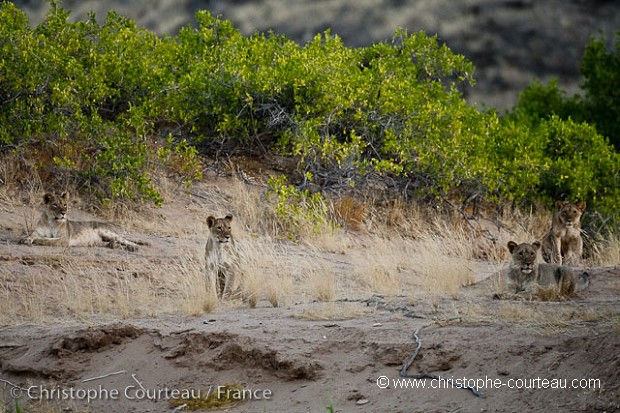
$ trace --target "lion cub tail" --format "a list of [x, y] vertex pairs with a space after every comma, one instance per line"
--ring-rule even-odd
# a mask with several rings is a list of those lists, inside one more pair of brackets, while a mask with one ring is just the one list
[[130, 240], [130, 241], [138, 245], [143, 246], [151, 246], [151, 243], [147, 241], [139, 240], [132, 240], [134, 239]]

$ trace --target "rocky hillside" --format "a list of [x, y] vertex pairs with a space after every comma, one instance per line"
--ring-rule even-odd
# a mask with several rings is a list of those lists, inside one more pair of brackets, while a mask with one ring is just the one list
[[[620, 3], [610, 0], [460, 0], [323, 0], [319, 1], [293, 0], [145, 0], [135, 1], [117, 0], [103, 1], [65, 0], [62, 6], [72, 10], [73, 19], [84, 19], [89, 11], [94, 11], [99, 19], [103, 20], [108, 10], [112, 9], [159, 33], [175, 33], [180, 27], [192, 23], [195, 10], [206, 9], [233, 21], [245, 34], [270, 30], [286, 34], [302, 44], [328, 28], [342, 37], [348, 46], [361, 46], [391, 38], [396, 27], [406, 27], [410, 32], [422, 29], [429, 33], [435, 33], [453, 49], [469, 58], [477, 68], [477, 85], [466, 93], [471, 102], [503, 109], [513, 105], [517, 93], [535, 78], [546, 80], [553, 76], [557, 77], [561, 86], [572, 93], [577, 91], [580, 83], [579, 60], [589, 38], [603, 30], [611, 43], [615, 31], [620, 30]], [[40, 22], [49, 6], [44, 0], [22, 0], [14, 2], [28, 13], [33, 24]]]

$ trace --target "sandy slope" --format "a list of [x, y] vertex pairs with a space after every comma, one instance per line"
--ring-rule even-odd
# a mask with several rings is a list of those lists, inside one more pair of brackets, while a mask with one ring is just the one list
[[[413, 300], [400, 294], [378, 295], [367, 289], [347, 296], [339, 293], [332, 302], [317, 302], [300, 293], [289, 299], [287, 304], [275, 309], [263, 299], [254, 310], [240, 302], [225, 303], [210, 313], [189, 315], [182, 297], [174, 295], [175, 286], [191, 275], [182, 254], [199, 255], [204, 243], [202, 221], [215, 191], [208, 197], [179, 198], [159, 212], [161, 223], [135, 225], [132, 236], [152, 243], [135, 254], [99, 247], [64, 250], [50, 247], [30, 247], [16, 244], [29, 209], [19, 203], [0, 207], [0, 299], [15, 302], [20, 308], [7, 307], [4, 301], [0, 329], [0, 406], [12, 406], [12, 384], [30, 390], [36, 400], [40, 387], [57, 392], [52, 403], [28, 400], [28, 393], [21, 390], [21, 403], [31, 412], [67, 411], [80, 412], [172, 412], [168, 397], [175, 391], [213, 392], [227, 384], [241, 385], [254, 398], [229, 409], [233, 412], [325, 412], [328, 405], [341, 412], [473, 412], [561, 411], [606, 412], [620, 411], [620, 303], [620, 267], [590, 269], [592, 286], [573, 300], [565, 302], [510, 302], [491, 299], [494, 282], [487, 272], [476, 274], [482, 281], [462, 289], [457, 299], [444, 295], [434, 299], [421, 293]], [[399, 370], [417, 346], [411, 334], [419, 328], [422, 347], [408, 373], [430, 373], [457, 379], [501, 380], [502, 384], [532, 387], [532, 379], [566, 379], [569, 388], [573, 379], [600, 379], [599, 388], [569, 389], [540, 389], [482, 388], [483, 398], [462, 389], [401, 389], [391, 380], [399, 378]], [[366, 248], [360, 241], [345, 252], [320, 254], [340, 269], [336, 276], [345, 278], [357, 248]], [[130, 301], [111, 295], [109, 307], [99, 306], [100, 315], [80, 306], [122, 289]], [[37, 302], [37, 291], [63, 291], [59, 284], [73, 294], [53, 305], [55, 297]], [[283, 249], [294, 264], [300, 256], [318, 254], [314, 249], [291, 245]], [[378, 388], [377, 379], [383, 375], [391, 381], [387, 389]], [[127, 287], [129, 280], [143, 281], [143, 291]], [[73, 399], [58, 400], [60, 392], [73, 393]], [[165, 303], [165, 309], [148, 309], [151, 303]], [[166, 225], [177, 219], [177, 229], [171, 231]], [[104, 400], [83, 401], [87, 394]], [[22, 310], [34, 316], [19, 317]], [[129, 307], [125, 313], [113, 306]], [[73, 216], [89, 216], [76, 210]], [[141, 385], [150, 393], [140, 393]]]
[[[207, 325], [204, 318], [168, 317], [104, 323], [3, 327], [0, 336], [1, 377], [23, 387], [41, 385], [46, 388], [87, 389], [96, 392], [118, 390], [118, 400], [92, 401], [88, 411], [115, 412], [168, 412], [172, 410], [163, 393], [147, 401], [138, 390], [140, 384], [150, 391], [170, 389], [214, 391], [220, 384], [239, 383], [254, 391], [253, 397], [264, 397], [264, 390], [272, 393], [271, 399], [248, 401], [230, 410], [238, 412], [322, 412], [330, 404], [338, 411], [382, 412], [515, 411], [619, 411], [620, 341], [618, 330], [611, 331], [601, 323], [583, 323], [562, 332], [538, 331], [519, 324], [496, 321], [438, 323], [421, 331], [422, 349], [410, 372], [431, 372], [445, 377], [500, 380], [507, 384], [510, 379], [571, 379], [593, 378], [601, 380], [602, 389], [482, 389], [485, 398], [475, 396], [467, 390], [453, 389], [434, 390], [379, 388], [375, 381], [381, 376], [397, 379], [399, 369], [415, 347], [410, 334], [433, 319], [447, 317], [445, 313], [427, 314], [412, 307], [413, 317], [406, 317], [399, 311], [377, 310], [369, 316], [337, 321], [305, 321], [295, 318], [293, 308], [236, 309], [209, 315]], [[617, 289], [618, 272], [600, 272], [595, 279], [595, 286], [586, 299], [574, 305], [577, 312], [606, 295], [600, 284], [608, 284], [613, 277]], [[83, 380], [121, 371], [122, 373], [84, 383]], [[73, 408], [73, 401], [61, 401], [58, 406]], [[547, 312], [555, 306], [550, 304], [537, 309]], [[366, 306], [360, 302], [350, 306]]]

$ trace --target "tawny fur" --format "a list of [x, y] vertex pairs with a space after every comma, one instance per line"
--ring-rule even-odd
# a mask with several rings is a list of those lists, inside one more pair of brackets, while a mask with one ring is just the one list
[[33, 232], [20, 242], [30, 245], [53, 246], [73, 247], [78, 246], [93, 246], [104, 241], [110, 248], [122, 247], [130, 251], [138, 251], [138, 243], [126, 239], [114, 231], [112, 224], [95, 221], [74, 221], [68, 219], [68, 205], [70, 196], [68, 192], [64, 192], [59, 195], [47, 193], [43, 196], [44, 208], [41, 216]]
[[556, 201], [555, 205], [556, 209], [552, 219], [552, 227], [543, 239], [542, 248], [542, 255], [545, 262], [562, 265], [563, 264], [578, 264], [583, 253], [583, 242], [581, 236], [581, 227], [580, 220], [586, 206], [584, 201], [574, 204], [567, 201]]
[[506, 293], [513, 298], [532, 299], [542, 290], [554, 289], [560, 296], [568, 296], [589, 286], [589, 275], [584, 272], [577, 278], [574, 268], [538, 262], [538, 252], [541, 246], [540, 242], [517, 244], [511, 240], [507, 245], [512, 257], [506, 275]]
[[205, 260], [207, 283], [207, 288], [217, 293], [218, 300], [231, 295], [235, 279], [235, 267], [237, 260], [236, 246], [231, 228], [232, 215], [228, 214], [223, 218], [216, 218], [210, 215], [206, 221], [209, 228], [209, 235], [205, 249]]

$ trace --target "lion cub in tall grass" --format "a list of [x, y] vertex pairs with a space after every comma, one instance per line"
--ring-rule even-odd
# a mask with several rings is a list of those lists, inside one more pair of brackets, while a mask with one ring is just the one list
[[581, 227], [580, 220], [586, 206], [584, 200], [574, 204], [567, 201], [562, 201], [558, 200], [555, 204], [556, 210], [553, 215], [552, 222], [552, 227], [543, 239], [542, 248], [542, 255], [545, 262], [561, 265], [564, 264], [575, 264], [579, 262], [583, 253], [583, 241], [581, 237]]
[[205, 249], [205, 260], [207, 280], [207, 288], [216, 292], [218, 299], [221, 299], [228, 295], [232, 294], [232, 289], [234, 282], [235, 273], [234, 268], [237, 264], [238, 256], [234, 239], [232, 234], [231, 223], [233, 216], [229, 214], [222, 218], [216, 218], [213, 216], [208, 216], [206, 222], [209, 229], [209, 235]]
[[[506, 275], [506, 288], [508, 297], [520, 299], [526, 299], [530, 300], [536, 297], [543, 299], [568, 297], [576, 292], [587, 288], [589, 284], [589, 275], [584, 271], [578, 278], [573, 268], [544, 263], [539, 263], [538, 254], [541, 246], [540, 242], [518, 244], [510, 240], [507, 245], [512, 257]], [[496, 298], [504, 298], [504, 295], [496, 295]]]
[[[108, 247], [113, 248], [120, 246], [130, 251], [138, 251], [138, 243], [126, 239], [112, 230], [113, 224], [95, 221], [74, 221], [68, 219], [68, 204], [70, 197], [68, 192], [64, 192], [59, 195], [51, 193], [45, 193], [43, 197], [44, 207], [42, 214], [34, 230], [28, 237], [24, 238], [19, 242], [30, 245], [71, 247], [78, 246], [92, 246], [100, 242], [106, 242]], [[148, 243], [139, 243], [144, 246]]]

